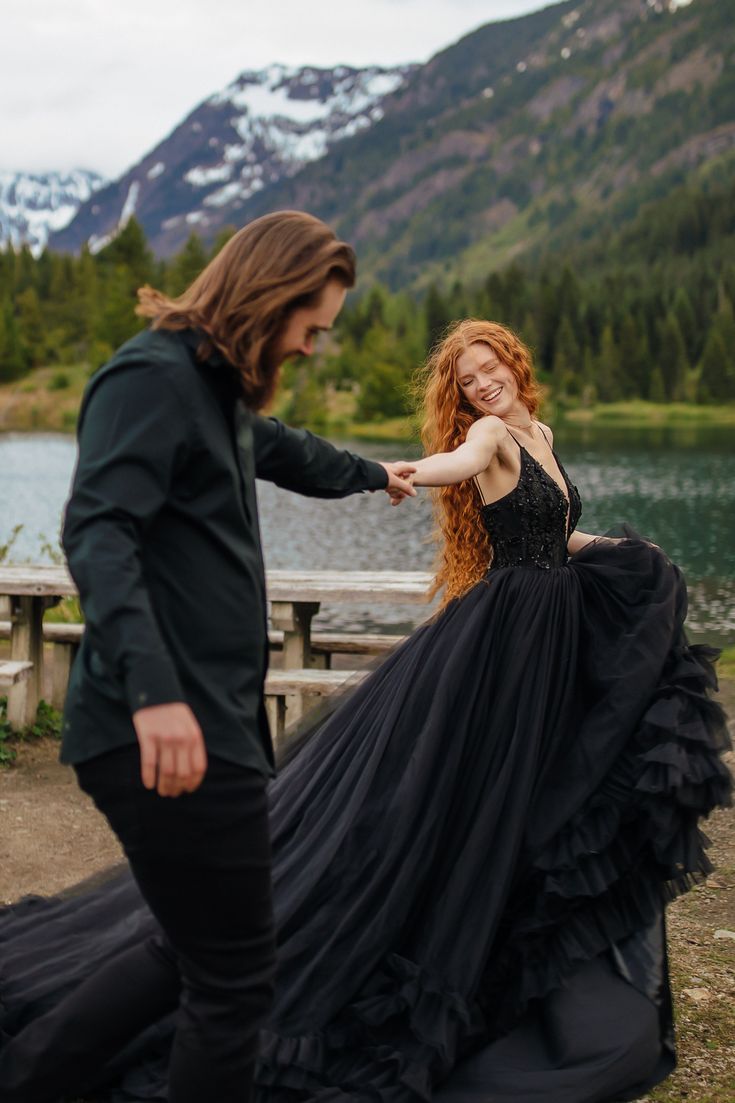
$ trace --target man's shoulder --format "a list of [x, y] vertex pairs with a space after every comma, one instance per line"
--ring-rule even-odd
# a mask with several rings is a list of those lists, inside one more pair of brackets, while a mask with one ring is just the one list
[[160, 377], [182, 394], [196, 387], [199, 377], [196, 356], [196, 336], [190, 331], [174, 332], [176, 331], [146, 329], [137, 334], [118, 348], [111, 358], [92, 375], [86, 388], [86, 398], [90, 397], [106, 381], [114, 378], [120, 383], [129, 378], [138, 386], [143, 385], [147, 376], [153, 383]]
[[155, 330], [150, 328], [140, 332], [119, 347], [110, 359], [91, 377], [96, 380], [122, 368], [141, 369], [154, 366], [182, 371], [196, 366], [196, 338], [192, 331]]
[[112, 357], [93, 374], [86, 387], [80, 416], [80, 426], [91, 405], [97, 406], [100, 400], [106, 404], [129, 400], [135, 394], [135, 401], [144, 403], [149, 400], [158, 403], [170, 394], [170, 400], [192, 412], [197, 406], [200, 381], [196, 358], [196, 336], [190, 331], [179, 332], [147, 329], [137, 334], [118, 348]]

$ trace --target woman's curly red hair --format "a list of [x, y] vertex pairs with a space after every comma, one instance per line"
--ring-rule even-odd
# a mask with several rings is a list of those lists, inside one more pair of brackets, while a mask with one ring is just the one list
[[[534, 375], [530, 351], [512, 331], [498, 323], [475, 319], [467, 319], [452, 324], [432, 350], [426, 363], [419, 373], [417, 388], [423, 415], [421, 436], [426, 454], [451, 451], [462, 444], [472, 423], [484, 415], [471, 405], [460, 388], [457, 376], [457, 361], [472, 344], [483, 343], [490, 347], [501, 362], [513, 372], [517, 382], [520, 400], [533, 416], [539, 408], [540, 391]], [[441, 544], [436, 575], [431, 590], [431, 596], [443, 589], [442, 606], [465, 592], [485, 575], [492, 558], [492, 543], [480, 517], [481, 501], [474, 480], [468, 480], [458, 484], [437, 488], [433, 492], [435, 514], [438, 526], [437, 539]]]

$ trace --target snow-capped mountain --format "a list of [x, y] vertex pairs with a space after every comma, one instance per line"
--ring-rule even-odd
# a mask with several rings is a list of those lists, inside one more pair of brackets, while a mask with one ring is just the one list
[[357, 69], [345, 66], [328, 69], [274, 65], [264, 70], [243, 72], [234, 82], [199, 105], [171, 134], [123, 176], [92, 196], [80, 209], [73, 221], [53, 237], [52, 246], [60, 250], [77, 250], [86, 241], [94, 252], [104, 246], [134, 213], [143, 226], [154, 251], [161, 256], [177, 251], [194, 230], [210, 241], [221, 227], [242, 222], [241, 208], [251, 195], [300, 170], [304, 165], [319, 158], [345, 138], [370, 127], [383, 116], [383, 102], [402, 86], [415, 67]]
[[39, 255], [46, 243], [49, 233], [60, 230], [70, 222], [83, 202], [107, 182], [96, 172], [78, 169], [67, 173], [52, 172], [40, 174], [0, 171], [0, 248], [11, 246], [16, 249], [27, 243], [34, 255]]

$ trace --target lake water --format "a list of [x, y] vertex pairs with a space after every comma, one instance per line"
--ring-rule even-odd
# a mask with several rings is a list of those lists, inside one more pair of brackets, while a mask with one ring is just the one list
[[[627, 429], [566, 427], [556, 433], [556, 446], [585, 504], [580, 529], [596, 534], [625, 520], [662, 547], [684, 569], [690, 592], [689, 632], [693, 640], [707, 639], [717, 645], [735, 645], [735, 435], [729, 430], [705, 428]], [[391, 509], [384, 494], [361, 495], [335, 502], [302, 498], [267, 484], [258, 485], [266, 562], [270, 568], [314, 568], [431, 570], [434, 553], [430, 504], [424, 490], [416, 500]], [[60, 518], [75, 460], [75, 444], [71, 437], [49, 434], [0, 434], [0, 547], [7, 542], [15, 525], [22, 526], [7, 556], [10, 562], [50, 562], [57, 553]], [[402, 632], [427, 614], [420, 606], [366, 607], [325, 608], [316, 622], [323, 627], [358, 630], [365, 627]], [[406, 458], [412, 453], [400, 445], [353, 445], [354, 450], [376, 458]]]

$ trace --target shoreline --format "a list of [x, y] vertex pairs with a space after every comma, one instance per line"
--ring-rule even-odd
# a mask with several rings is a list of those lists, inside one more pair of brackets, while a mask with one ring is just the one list
[[[14, 432], [26, 433], [47, 432], [74, 434], [84, 388], [91, 373], [87, 364], [37, 368], [16, 382], [0, 385], [0, 434]], [[735, 404], [702, 406], [691, 403], [654, 403], [637, 399], [584, 408], [559, 407], [548, 401], [542, 415], [556, 427], [591, 427], [603, 429], [680, 428], [735, 428]], [[321, 434], [336, 440], [371, 441], [418, 441], [418, 424], [415, 418], [408, 416], [365, 422], [339, 415], [326, 418], [319, 430]], [[274, 412], [286, 409], [288, 394], [283, 392]]]

